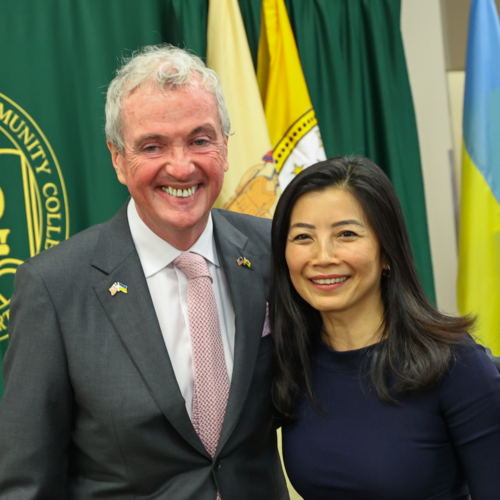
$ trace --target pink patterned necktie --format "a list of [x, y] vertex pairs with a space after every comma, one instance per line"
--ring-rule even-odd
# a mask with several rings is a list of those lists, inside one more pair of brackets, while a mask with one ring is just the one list
[[209, 454], [213, 457], [216, 451], [224, 418], [230, 387], [220, 330], [218, 310], [212, 285], [212, 278], [205, 259], [200, 255], [189, 252], [184, 252], [172, 263], [188, 276], [187, 300], [194, 369], [194, 386], [192, 410], [192, 420], [193, 426]]

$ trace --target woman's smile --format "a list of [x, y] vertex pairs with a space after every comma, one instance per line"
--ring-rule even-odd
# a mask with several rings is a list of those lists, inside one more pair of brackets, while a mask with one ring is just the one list
[[359, 308], [365, 309], [383, 310], [380, 287], [382, 271], [382, 261], [379, 242], [374, 232], [368, 223], [361, 207], [352, 194], [342, 189], [332, 188], [305, 194], [298, 199], [292, 211], [286, 249], [286, 258], [292, 283], [301, 297], [322, 314], [335, 315], [342, 314], [346, 311], [353, 312]]

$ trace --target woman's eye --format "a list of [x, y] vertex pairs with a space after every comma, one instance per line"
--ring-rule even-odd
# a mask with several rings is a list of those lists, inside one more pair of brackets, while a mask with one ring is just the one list
[[293, 239], [296, 241], [302, 241], [308, 239], [309, 239], [309, 235], [305, 234], [298, 234], [300, 235], [296, 235]]
[[343, 231], [341, 234], [341, 236], [347, 238], [351, 238], [357, 236], [357, 234], [355, 232], [351, 231]]

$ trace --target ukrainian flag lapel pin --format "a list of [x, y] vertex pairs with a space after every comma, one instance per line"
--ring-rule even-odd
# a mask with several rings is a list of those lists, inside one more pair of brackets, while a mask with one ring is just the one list
[[240, 256], [237, 260], [238, 265], [241, 266], [243, 266], [242, 265], [246, 267], [251, 268], [251, 262], [243, 256]]
[[125, 285], [121, 283], [117, 282], [115, 282], [109, 289], [110, 292], [112, 296], [119, 292], [128, 293], [127, 289], [129, 288]]

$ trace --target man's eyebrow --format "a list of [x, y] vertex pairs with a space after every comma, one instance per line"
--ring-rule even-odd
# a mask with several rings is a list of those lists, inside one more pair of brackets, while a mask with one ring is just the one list
[[144, 135], [139, 137], [134, 141], [134, 145], [139, 145], [147, 141], [152, 140], [160, 140], [165, 138], [165, 136], [161, 134], [146, 134]]
[[[139, 145], [145, 142], [150, 140], [154, 141], [157, 140], [164, 140], [168, 137], [164, 135], [152, 133], [153, 134], [146, 134], [137, 138], [134, 142], [134, 145]], [[213, 125], [206, 123], [208, 124], [203, 124], [199, 126], [192, 130], [189, 134], [191, 136], [195, 135], [201, 132], [213, 133], [217, 132]]]
[[209, 124], [202, 124], [194, 129], [190, 132], [189, 136], [195, 135], [201, 132], [206, 132], [213, 133], [217, 132], [213, 125]]

